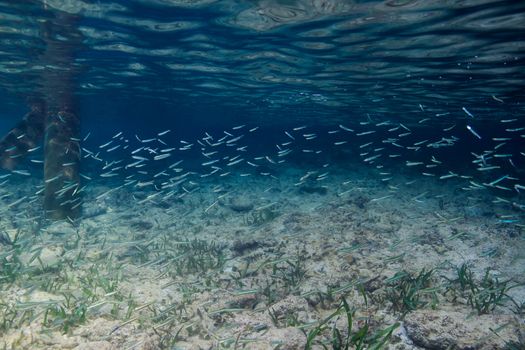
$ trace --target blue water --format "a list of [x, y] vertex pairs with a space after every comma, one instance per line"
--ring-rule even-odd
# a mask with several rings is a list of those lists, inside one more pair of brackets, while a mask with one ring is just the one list
[[[465, 117], [456, 110], [469, 106], [479, 119], [492, 119], [515, 108], [520, 99], [525, 77], [523, 67], [524, 7], [521, 1], [480, 1], [458, 2], [398, 1], [224, 1], [67, 1], [48, 1], [45, 7], [40, 1], [15, 3], [8, 1], [1, 4], [3, 16], [1, 78], [3, 105], [17, 98], [17, 103], [41, 84], [39, 55], [46, 49], [40, 35], [43, 20], [53, 19], [60, 10], [77, 15], [74, 26], [82, 38], [74, 51], [73, 63], [79, 70], [76, 92], [82, 97], [81, 113], [86, 120], [114, 118], [112, 112], [127, 119], [143, 119], [145, 115], [172, 122], [197, 118], [204, 123], [243, 120], [282, 123], [282, 115], [290, 111], [296, 118], [286, 117], [288, 122], [304, 120], [323, 121], [357, 120], [367, 113], [405, 121], [420, 119], [418, 104], [440, 111], [453, 111], [455, 117]], [[143, 103], [144, 109], [130, 114], [130, 100]], [[103, 104], [103, 97], [117, 103], [111, 111]], [[492, 97], [504, 98], [506, 104], [504, 110]], [[101, 101], [101, 109], [91, 110], [92, 101]]]
[[[370, 297], [373, 308], [387, 314], [382, 327], [403, 321], [393, 306], [378, 302], [387, 292], [387, 279], [403, 269], [417, 274], [420, 268], [435, 268], [434, 280], [451, 275], [462, 262], [470, 265], [480, 279], [486, 269], [517, 286], [497, 308], [481, 328], [499, 330], [498, 315], [523, 325], [525, 197], [525, 1], [321, 0], [84, 0], [0, 1], [0, 140], [24, 117], [36, 97], [53, 105], [58, 96], [69, 95], [81, 123], [81, 182], [85, 211], [73, 224], [89, 249], [107, 249], [105, 240], [124, 245], [131, 241], [146, 250], [152, 242], [197, 239], [219, 242], [230, 249], [241, 240], [257, 239], [259, 252], [250, 257], [228, 255], [233, 265], [219, 268], [212, 288], [197, 273], [183, 278], [203, 287], [190, 304], [222, 310], [217, 301], [250, 287], [263, 295], [262, 277], [248, 282], [223, 282], [236, 271], [238, 259], [255, 262], [266, 279], [274, 278], [282, 268], [280, 259], [294, 253], [294, 259], [307, 261], [308, 276], [328, 275], [335, 289], [377, 274], [381, 292]], [[14, 250], [40, 252], [64, 239], [46, 235], [56, 227], [42, 214], [43, 152], [41, 148], [20, 159], [15, 169], [0, 169], [0, 230], [22, 230], [27, 237], [19, 247], [0, 235], [1, 281], [10, 279], [6, 272]], [[120, 294], [89, 299], [88, 306], [106, 298], [120, 307], [115, 312], [88, 312], [88, 317], [72, 327], [89, 324], [97, 317], [115, 322], [101, 326], [116, 348], [142, 348], [140, 326], [127, 343], [111, 337], [120, 326], [129, 325], [123, 300], [137, 296], [134, 306], [150, 303], [159, 309], [138, 308], [135, 312], [148, 327], [159, 323], [152, 314], [164, 310], [164, 295], [145, 296], [139, 289], [170, 291], [180, 300], [180, 279], [171, 265], [162, 265], [178, 247], [159, 245], [137, 263], [132, 253], [116, 250], [109, 265], [125, 262], [139, 269], [149, 262], [160, 265], [162, 288], [142, 276], [152, 272], [141, 270]], [[336, 303], [320, 306], [311, 296], [318, 286], [307, 277], [296, 291], [276, 292], [277, 300], [261, 296], [249, 311], [300, 296], [309, 307], [300, 323], [306, 330], [336, 308]], [[42, 289], [28, 266], [9, 284], [0, 283], [0, 322], [11, 306], [34, 300], [17, 298]], [[213, 348], [232, 348], [242, 322], [231, 319], [233, 334], [214, 318], [218, 338], [230, 339], [213, 343], [205, 332], [183, 332], [182, 349], [196, 349], [197, 343]], [[59, 349], [60, 333], [71, 335], [71, 331], [37, 318], [29, 320], [15, 313], [20, 328], [36, 322], [52, 330]], [[508, 327], [494, 347], [523, 346], [524, 335]], [[451, 313], [469, 313], [468, 303], [452, 301], [442, 288], [438, 297]], [[374, 256], [393, 253], [411, 257], [394, 266]], [[0, 337], [14, 349], [14, 327], [1, 326]], [[398, 341], [409, 345], [411, 334], [409, 323], [399, 326]], [[179, 313], [176, 325], [196, 322], [196, 315]], [[71, 271], [96, 262], [98, 251], [78, 265], [68, 264]], [[346, 262], [334, 269], [331, 260], [362, 264], [347, 273]], [[79, 286], [72, 284], [49, 295], [65, 295]], [[253, 224], [261, 212], [269, 220], [260, 227]], [[473, 332], [472, 338], [495, 339], [494, 335]], [[353, 247], [362, 245], [368, 251], [354, 257]], [[264, 269], [267, 260], [276, 260], [273, 273]], [[142, 236], [136, 232], [150, 224], [156, 227]], [[343, 287], [340, 297], [358, 299]], [[153, 347], [168, 348], [161, 338]], [[272, 340], [288, 337], [270, 332]], [[288, 328], [274, 324], [267, 329]], [[430, 300], [423, 309], [432, 311]], [[74, 293], [76, 302], [86, 300]], [[44, 276], [59, 276], [54, 270]]]
[[[521, 117], [524, 74], [524, 5], [518, 1], [431, 2], [422, 1], [320, 1], [136, 1], [90, 2], [36, 1], [16, 3], [9, 1], [2, 4], [3, 24], [0, 79], [2, 118], [0, 130], [6, 132], [27, 110], [24, 99], [37, 93], [46, 83], [42, 74], [43, 58], [46, 46], [42, 36], [45, 21], [60, 22], [60, 10], [72, 19], [71, 28], [65, 30], [79, 36], [72, 50], [71, 69], [75, 71], [73, 84], [84, 134], [96, 128], [101, 141], [117, 130], [129, 129], [131, 133], [143, 130], [144, 119], [152, 130], [168, 127], [194, 139], [210, 128], [224, 129], [232, 125], [250, 123], [254, 125], [286, 128], [305, 123], [312, 126], [345, 124], [352, 126], [363, 120], [401, 122], [420, 127], [417, 133], [425, 133], [457, 123], [461, 140], [472, 136], [464, 127], [468, 122], [485, 140], [489, 137], [485, 131], [500, 127], [499, 119]], [[461, 108], [466, 107], [475, 117], [471, 121]], [[428, 118], [422, 126], [416, 123]]]

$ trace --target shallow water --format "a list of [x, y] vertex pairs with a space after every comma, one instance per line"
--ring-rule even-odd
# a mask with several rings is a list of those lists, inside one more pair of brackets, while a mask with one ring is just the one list
[[354, 347], [362, 335], [367, 348], [411, 349], [430, 348], [522, 349], [525, 339], [524, 319], [525, 281], [524, 198], [525, 126], [523, 116], [525, 6], [519, 1], [279, 1], [147, 0], [102, 2], [49, 0], [20, 2], [0, 1], [0, 133], [8, 135], [37, 99], [45, 100], [51, 117], [63, 101], [71, 101], [82, 127], [72, 142], [80, 144], [80, 184], [66, 183], [56, 194], [59, 199], [70, 190], [80, 194], [82, 210], [80, 217], [53, 223], [43, 208], [43, 189], [56, 179], [44, 176], [42, 136], [23, 158], [16, 153], [31, 133], [23, 125], [9, 142], [0, 143], [0, 163], [17, 165], [0, 173], [0, 344], [9, 349], [302, 349], [341, 348], [330, 339], [339, 337]]

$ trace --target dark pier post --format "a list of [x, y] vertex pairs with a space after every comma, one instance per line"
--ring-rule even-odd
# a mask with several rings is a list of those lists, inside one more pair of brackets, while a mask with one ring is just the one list
[[39, 100], [31, 101], [31, 111], [27, 113], [24, 117], [4, 138], [0, 140], [0, 168], [3, 168], [12, 170], [16, 165], [18, 160], [26, 155], [32, 149], [39, 145], [43, 136], [45, 127], [45, 103]]
[[72, 221], [80, 216], [81, 204], [79, 171], [81, 154], [80, 149], [80, 120], [76, 110], [75, 92], [76, 86], [76, 78], [80, 70], [79, 65], [75, 63], [74, 55], [81, 43], [82, 37], [77, 27], [78, 16], [49, 8], [49, 15], [42, 25], [41, 38], [46, 45], [42, 54], [38, 56], [38, 62], [44, 68], [35, 88], [34, 95], [30, 104], [31, 110], [0, 142], [0, 168], [13, 169], [20, 158], [32, 150], [44, 138], [44, 208], [47, 218], [54, 220], [68, 219]]
[[45, 125], [44, 146], [44, 176], [45, 180], [44, 203], [44, 209], [48, 218], [56, 220], [66, 219], [73, 220], [79, 217], [81, 208], [80, 183], [79, 171], [81, 154], [80, 149], [80, 120], [76, 111], [75, 94], [76, 83], [75, 79], [79, 69], [74, 62], [74, 53], [80, 42], [81, 36], [76, 27], [77, 17], [68, 13], [55, 12], [54, 17], [46, 23], [42, 34], [47, 47], [41, 60], [47, 65], [42, 77], [42, 93], [47, 103], [47, 113]]
[[54, 220], [67, 219], [72, 220], [77, 219], [80, 213], [81, 199], [79, 191], [80, 183], [79, 173], [80, 161], [80, 147], [78, 138], [79, 132], [79, 120], [76, 114], [63, 108], [62, 110], [47, 115], [47, 125], [44, 143], [44, 176], [45, 180], [44, 203], [44, 207], [47, 217]]

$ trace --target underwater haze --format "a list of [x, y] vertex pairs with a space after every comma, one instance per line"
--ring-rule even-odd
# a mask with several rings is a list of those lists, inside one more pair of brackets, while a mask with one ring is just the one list
[[417, 0], [0, 0], [0, 347], [7, 349], [443, 349], [525, 349], [525, 1], [455, 0]]

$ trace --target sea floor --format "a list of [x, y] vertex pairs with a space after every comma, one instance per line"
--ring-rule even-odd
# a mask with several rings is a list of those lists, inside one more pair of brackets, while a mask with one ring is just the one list
[[[457, 191], [457, 187], [424, 178], [413, 179], [397, 174], [387, 184], [369, 173], [367, 166], [333, 169], [329, 179], [298, 185], [296, 179], [308, 170], [290, 166], [278, 177], [232, 175], [188, 184], [176, 195], [163, 201], [150, 197], [151, 190], [138, 191], [123, 187], [102, 196], [112, 185], [92, 181], [85, 192], [84, 217], [76, 226], [66, 222], [44, 223], [38, 214], [39, 201], [9, 207], [4, 200], [0, 224], [3, 234], [0, 249], [0, 348], [15, 349], [339, 349], [348, 341], [352, 348], [381, 346], [390, 349], [523, 349], [525, 342], [525, 236], [520, 227], [497, 222], [492, 196], [483, 192]], [[8, 189], [21, 198], [34, 178]]]

